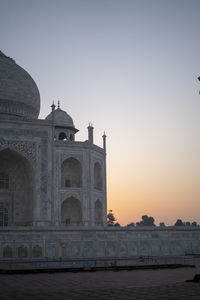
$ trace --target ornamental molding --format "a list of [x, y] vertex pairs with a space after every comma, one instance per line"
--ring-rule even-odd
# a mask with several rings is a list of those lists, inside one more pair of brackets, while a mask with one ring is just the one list
[[75, 198], [80, 201], [81, 201], [80, 193], [71, 191], [67, 192], [62, 192], [61, 197], [61, 203], [65, 201], [67, 199], [71, 197]]
[[26, 141], [10, 140], [0, 139], [0, 151], [7, 148], [12, 149], [18, 152], [23, 154], [27, 159], [32, 161], [34, 164], [36, 161], [36, 142]]
[[81, 163], [82, 163], [83, 158], [82, 154], [76, 153], [62, 153], [61, 158], [61, 164], [66, 160], [70, 158], [73, 158], [77, 160]]
[[97, 157], [93, 158], [93, 163], [95, 166], [96, 162], [97, 164], [98, 162], [101, 167], [102, 168], [103, 167], [103, 163], [102, 159], [96, 158]]

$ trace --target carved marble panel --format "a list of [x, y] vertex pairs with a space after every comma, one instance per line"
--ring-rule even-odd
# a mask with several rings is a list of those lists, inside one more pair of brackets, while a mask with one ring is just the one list
[[2, 150], [8, 148], [12, 149], [18, 152], [23, 153], [25, 157], [27, 157], [29, 161], [36, 162], [36, 143], [34, 142], [28, 141], [10, 140], [0, 139], [0, 150]]

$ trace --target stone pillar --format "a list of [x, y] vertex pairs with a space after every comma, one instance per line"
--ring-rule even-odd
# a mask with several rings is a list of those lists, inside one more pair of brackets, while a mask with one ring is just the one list
[[88, 140], [92, 145], [93, 143], [93, 128], [92, 124], [89, 123], [88, 130]]
[[55, 106], [54, 101], [52, 105], [51, 104], [52, 112], [52, 132], [51, 149], [51, 178], [52, 182], [51, 187], [51, 221], [52, 225], [55, 225], [55, 202], [54, 204], [55, 198], [55, 188], [54, 171], [55, 165], [54, 161], [55, 157], [54, 140], [55, 136], [54, 117]]
[[103, 148], [106, 153], [106, 137], [108, 136], [105, 135], [105, 131], [103, 137], [102, 135], [103, 139]]
[[104, 204], [105, 206], [104, 215], [104, 226], [107, 226], [107, 180], [106, 176], [107, 178], [106, 169], [106, 136], [105, 131], [102, 137], [103, 137], [103, 142], [104, 156], [105, 154], [104, 159], [104, 202], [105, 200]]

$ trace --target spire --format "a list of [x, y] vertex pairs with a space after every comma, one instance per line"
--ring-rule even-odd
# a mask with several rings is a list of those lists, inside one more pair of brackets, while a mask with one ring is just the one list
[[60, 101], [58, 99], [58, 107], [60, 110]]
[[[200, 75], [197, 79], [200, 81]], [[199, 93], [200, 95], [200, 90]]]
[[89, 121], [88, 132], [88, 140], [92, 145], [93, 143], [93, 127], [91, 123]]
[[103, 148], [106, 153], [106, 137], [107, 137], [105, 133], [105, 130], [104, 133], [102, 137], [103, 137]]
[[51, 104], [52, 111], [54, 111], [56, 106], [55, 107], [54, 100], [52, 106]]

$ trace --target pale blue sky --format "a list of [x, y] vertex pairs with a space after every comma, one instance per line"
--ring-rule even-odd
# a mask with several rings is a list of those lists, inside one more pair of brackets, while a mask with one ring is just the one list
[[[86, 127], [89, 121], [93, 123], [96, 143], [101, 145], [101, 135], [105, 129], [108, 137], [108, 207], [114, 209], [121, 222], [135, 221], [144, 213], [153, 215], [158, 222], [163, 220], [172, 224], [176, 218], [195, 219], [200, 222], [200, 191], [198, 187], [200, 176], [200, 97], [198, 93], [200, 85], [196, 77], [200, 75], [200, 0], [137, 0], [54, 0], [0, 0], [0, 49], [15, 60], [32, 75], [38, 85], [41, 96], [41, 119], [49, 113], [52, 100], [60, 99], [61, 105], [72, 117], [76, 126], [80, 131], [76, 138], [84, 141], [87, 137]], [[172, 183], [166, 184], [167, 179], [187, 188], [183, 196], [174, 192], [167, 196]], [[177, 203], [175, 211], [165, 208], [165, 214], [158, 205], [164, 201], [170, 204]], [[135, 192], [138, 187], [149, 192], [149, 203], [153, 202], [152, 207], [148, 202], [147, 195], [141, 195], [140, 191]], [[157, 193], [158, 177], [164, 181], [163, 188]], [[183, 200], [191, 204], [182, 211], [178, 211]], [[121, 208], [120, 201], [127, 204]]]

